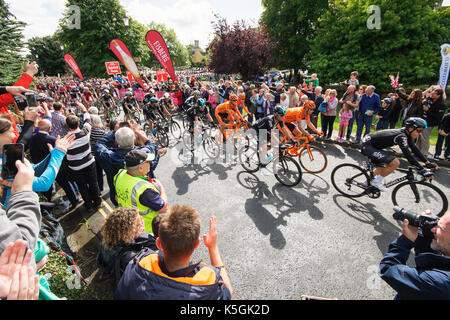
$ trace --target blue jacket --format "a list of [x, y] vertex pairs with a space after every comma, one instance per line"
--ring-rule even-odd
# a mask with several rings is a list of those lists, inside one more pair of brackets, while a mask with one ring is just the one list
[[[118, 205], [115, 199], [115, 195], [114, 177], [120, 170], [125, 168], [125, 156], [133, 149], [109, 149], [114, 143], [114, 135], [109, 133], [102, 138], [93, 146], [92, 151], [94, 155], [99, 161], [102, 168], [106, 173], [108, 185], [110, 189], [110, 199], [114, 205]], [[137, 147], [136, 149], [142, 150], [146, 152], [155, 154], [155, 160], [151, 162], [151, 167], [148, 176], [155, 179], [154, 172], [159, 162], [159, 157], [156, 146], [150, 139], [145, 143], [145, 147]]]
[[[49, 190], [52, 186], [55, 180], [61, 166], [63, 160], [66, 155], [66, 153], [58, 149], [54, 149], [44, 160], [37, 164], [32, 165], [35, 172], [35, 175], [33, 179], [33, 183], [32, 187], [34, 192], [45, 192]], [[11, 192], [10, 188], [5, 188], [7, 192], [2, 198], [1, 201], [4, 206], [7, 207], [8, 202]], [[1, 170], [2, 156], [0, 153], [0, 172]]]
[[370, 98], [367, 94], [363, 94], [361, 98], [359, 106], [359, 110], [360, 114], [365, 114], [368, 110], [372, 110], [374, 114], [377, 114], [378, 112], [381, 108], [381, 102], [379, 94], [373, 93], [371, 97]]
[[161, 252], [154, 252], [149, 249], [129, 263], [116, 289], [116, 299], [121, 300], [229, 300], [231, 297], [228, 289], [224, 284], [220, 274], [220, 268], [208, 266], [202, 262], [196, 264], [192, 264], [186, 269], [181, 270], [175, 274], [168, 275], [163, 262], [164, 257]]
[[[433, 251], [430, 247], [431, 239], [424, 237], [419, 228], [419, 236], [415, 243], [411, 241], [403, 235], [390, 244], [388, 252], [382, 260], [380, 264], [380, 276], [384, 280], [397, 292], [396, 300], [435, 300], [450, 299], [450, 257], [445, 256]], [[415, 248], [416, 254], [415, 260], [416, 268], [413, 268], [406, 265], [410, 252], [411, 248]]]

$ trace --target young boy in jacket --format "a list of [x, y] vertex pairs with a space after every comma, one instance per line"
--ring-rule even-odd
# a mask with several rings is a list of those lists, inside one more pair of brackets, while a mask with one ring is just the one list
[[202, 262], [195, 264], [191, 262], [192, 253], [200, 246], [200, 220], [197, 211], [189, 206], [179, 205], [170, 206], [168, 213], [161, 220], [159, 228], [159, 236], [156, 241], [159, 252], [148, 251], [129, 263], [120, 281], [116, 291], [116, 298], [122, 300], [230, 300], [233, 293], [230, 280], [221, 259], [217, 243], [217, 224], [215, 216], [210, 219], [210, 229], [208, 235], [203, 235], [204, 244], [209, 250], [211, 267]]

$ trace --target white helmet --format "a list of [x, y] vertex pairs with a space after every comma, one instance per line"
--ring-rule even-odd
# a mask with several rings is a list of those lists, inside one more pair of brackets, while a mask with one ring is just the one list
[[166, 99], [170, 99], [170, 94], [166, 92], [164, 95], [165, 100]]

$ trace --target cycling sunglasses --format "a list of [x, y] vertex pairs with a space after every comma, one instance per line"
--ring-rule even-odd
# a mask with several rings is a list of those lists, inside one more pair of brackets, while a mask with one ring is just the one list
[[420, 128], [415, 130], [420, 134], [422, 134], [424, 130], [425, 129]]

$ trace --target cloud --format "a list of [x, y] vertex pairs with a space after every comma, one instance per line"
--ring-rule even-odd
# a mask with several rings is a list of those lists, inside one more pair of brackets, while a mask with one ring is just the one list
[[[162, 1], [150, 0], [119, 0], [131, 17], [146, 25], [153, 21], [157, 23], [161, 23], [174, 30], [179, 41], [184, 45], [193, 44], [195, 40], [199, 40], [201, 47], [205, 48], [212, 38], [212, 22], [215, 21], [214, 12], [224, 17], [231, 23], [239, 19], [243, 19], [251, 25], [256, 25], [263, 9], [259, 0], [248, 0], [244, 1], [234, 0], [227, 2], [216, 0], [209, 1], [203, 0], [166, 0]], [[11, 12], [20, 20], [28, 24], [24, 30], [25, 41], [36, 36], [40, 37], [54, 34], [65, 9], [66, 0], [6, 0], [10, 7]]]
[[210, 3], [206, 1], [180, 0], [170, 3], [161, 1], [156, 5], [143, 0], [121, 0], [129, 15], [140, 22], [146, 25], [153, 21], [157, 23], [162, 23], [167, 27], [174, 30], [177, 35], [178, 40], [184, 45], [193, 44], [195, 40], [199, 40], [202, 47], [206, 47], [211, 39], [212, 35], [212, 30], [211, 23], [214, 19], [214, 9]]
[[65, 6], [65, 0], [7, 0], [6, 2], [9, 4], [10, 10], [16, 17], [19, 20], [28, 23], [24, 30], [25, 41], [33, 37], [37, 36], [41, 37], [43, 36], [52, 35], [56, 30], [58, 26], [59, 20], [62, 16]]

